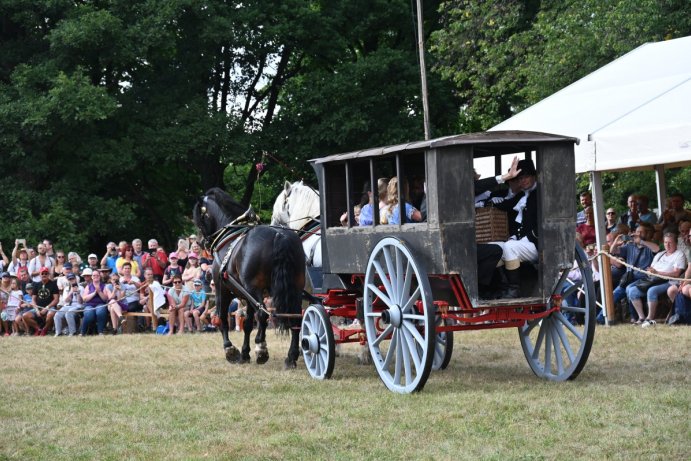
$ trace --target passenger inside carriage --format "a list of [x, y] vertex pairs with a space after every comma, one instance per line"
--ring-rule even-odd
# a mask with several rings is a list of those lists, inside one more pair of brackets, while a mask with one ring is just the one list
[[[398, 177], [394, 177], [389, 180], [387, 191], [388, 193], [387, 206], [385, 216], [388, 224], [401, 224], [400, 213], [400, 208], [398, 198]], [[404, 201], [405, 215], [403, 222], [418, 222], [422, 221], [422, 213], [410, 203], [407, 182], [404, 182], [401, 197]]]
[[491, 277], [487, 277], [488, 270], [492, 269], [493, 261], [499, 261], [499, 250], [504, 268], [504, 278], [500, 292], [495, 294], [502, 298], [515, 298], [520, 296], [521, 280], [519, 270], [521, 262], [537, 263], [538, 257], [537, 243], [538, 239], [538, 210], [537, 175], [533, 161], [528, 159], [517, 162], [517, 170], [520, 170], [515, 177], [520, 191], [511, 198], [493, 204], [496, 208], [507, 212], [509, 225], [509, 240], [501, 242], [491, 242], [486, 245], [478, 245], [478, 280], [481, 288]]

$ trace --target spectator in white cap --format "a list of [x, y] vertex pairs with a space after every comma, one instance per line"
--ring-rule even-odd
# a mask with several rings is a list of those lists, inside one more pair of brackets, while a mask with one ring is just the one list
[[98, 257], [95, 253], [92, 253], [88, 255], [87, 262], [87, 267], [91, 269], [92, 272], [100, 269]]

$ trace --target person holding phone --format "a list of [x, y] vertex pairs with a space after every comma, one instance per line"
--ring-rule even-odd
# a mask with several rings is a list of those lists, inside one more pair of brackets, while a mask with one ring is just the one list
[[[655, 231], [654, 227], [648, 223], [641, 223], [631, 235], [624, 234], [618, 235], [614, 240], [610, 249], [610, 253], [623, 259], [627, 264], [640, 268], [646, 268], [650, 266], [657, 251], [658, 253], [659, 247], [655, 242], [650, 241]], [[634, 270], [623, 264], [615, 258], [611, 259], [613, 265], [625, 269], [618, 286], [613, 290], [614, 302], [615, 305], [626, 297], [626, 288], [633, 283], [640, 279], [645, 278], [645, 274]], [[632, 306], [630, 309], [632, 324], [638, 320], [638, 315]], [[598, 316], [597, 323], [604, 323], [604, 317]]]
[[63, 319], [67, 320], [68, 330], [68, 336], [74, 336], [77, 332], [77, 320], [78, 312], [81, 311], [83, 301], [81, 295], [81, 289], [78, 283], [77, 276], [73, 273], [68, 273], [65, 277], [66, 282], [61, 300], [62, 307], [56, 314], [54, 319], [55, 325], [55, 337], [59, 336], [63, 334]]

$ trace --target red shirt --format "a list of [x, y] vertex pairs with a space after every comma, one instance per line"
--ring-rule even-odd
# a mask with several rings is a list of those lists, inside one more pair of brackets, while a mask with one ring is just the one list
[[154, 275], [163, 276], [166, 267], [168, 263], [168, 259], [166, 254], [163, 250], [159, 248], [154, 255], [152, 255], [146, 259], [145, 262], [143, 257], [142, 260], [145, 268], [150, 266]]

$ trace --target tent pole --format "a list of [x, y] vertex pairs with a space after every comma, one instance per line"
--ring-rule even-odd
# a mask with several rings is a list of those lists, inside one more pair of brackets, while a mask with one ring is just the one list
[[[602, 187], [601, 172], [597, 171], [590, 171], [590, 179], [591, 191], [593, 198], [593, 211], [595, 218], [596, 242], [598, 250], [602, 249], [606, 242], [606, 231], [604, 222], [600, 217], [605, 215], [605, 211]], [[601, 277], [600, 290], [605, 322], [608, 327], [614, 316], [615, 308], [612, 299], [613, 289], [611, 285], [611, 277], [602, 277], [603, 272], [610, 269], [608, 257], [601, 256], [599, 260]]]
[[665, 174], [665, 170], [664, 165], [654, 165], [655, 171], [657, 192], [658, 210], [658, 215], [661, 217], [665, 209], [665, 201], [667, 197], [666, 186]]

